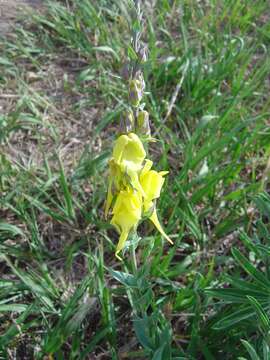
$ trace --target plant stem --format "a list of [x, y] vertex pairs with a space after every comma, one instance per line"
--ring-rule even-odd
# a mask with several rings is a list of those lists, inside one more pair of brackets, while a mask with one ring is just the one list
[[[131, 261], [132, 269], [134, 276], [137, 272], [137, 267], [136, 250], [136, 243], [133, 241], [132, 241], [131, 248]], [[135, 233], [134, 235], [132, 240], [135, 240]]]

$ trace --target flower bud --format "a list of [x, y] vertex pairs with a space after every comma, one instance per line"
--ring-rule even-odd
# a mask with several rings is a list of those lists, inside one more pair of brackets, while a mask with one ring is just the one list
[[147, 111], [143, 110], [140, 110], [137, 117], [137, 127], [138, 133], [142, 134], [143, 135], [151, 135], [151, 133], [149, 121], [149, 114]]
[[129, 92], [129, 98], [131, 103], [134, 107], [138, 107], [142, 99], [145, 85], [145, 84], [142, 77], [141, 79], [134, 79], [130, 81]]
[[139, 71], [136, 71], [135, 76], [135, 78], [139, 80], [141, 84], [142, 91], [144, 91], [145, 87], [145, 83], [143, 74], [141, 70], [137, 70]]
[[146, 62], [148, 58], [148, 49], [146, 45], [142, 46], [139, 50], [139, 54], [138, 52], [139, 58], [140, 59], [142, 63]]
[[121, 117], [121, 125], [120, 123], [121, 131], [124, 133], [128, 133], [133, 131], [134, 130], [134, 126], [135, 124], [133, 112], [131, 110], [127, 110], [129, 111], [124, 112]]

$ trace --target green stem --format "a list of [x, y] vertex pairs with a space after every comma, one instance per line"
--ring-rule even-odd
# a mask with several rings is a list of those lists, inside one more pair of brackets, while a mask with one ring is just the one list
[[131, 263], [134, 276], [137, 272], [137, 266], [136, 251], [136, 246], [133, 241], [131, 247]]

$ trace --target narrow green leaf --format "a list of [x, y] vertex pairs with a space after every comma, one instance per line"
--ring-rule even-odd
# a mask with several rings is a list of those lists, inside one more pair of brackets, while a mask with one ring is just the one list
[[263, 273], [255, 268], [248, 259], [242, 255], [238, 249], [234, 248], [233, 247], [232, 252], [233, 256], [246, 272], [258, 283], [269, 292], [270, 292], [270, 283], [268, 279], [263, 275]]
[[261, 360], [253, 346], [247, 341], [242, 339], [241, 340], [242, 344], [243, 344], [250, 356], [250, 360]]

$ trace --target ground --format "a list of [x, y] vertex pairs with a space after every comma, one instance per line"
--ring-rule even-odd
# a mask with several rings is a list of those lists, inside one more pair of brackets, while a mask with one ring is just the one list
[[18, 18], [19, 13], [24, 9], [24, 11], [27, 11], [27, 7], [31, 7], [38, 8], [42, 7], [42, 0], [1, 0], [0, 5], [0, 15], [1, 19], [0, 28], [0, 33], [2, 34], [6, 34], [9, 30], [10, 32], [10, 27], [15, 25], [14, 23]]

